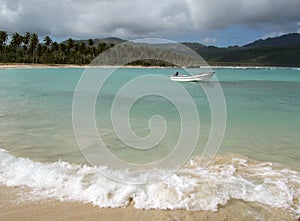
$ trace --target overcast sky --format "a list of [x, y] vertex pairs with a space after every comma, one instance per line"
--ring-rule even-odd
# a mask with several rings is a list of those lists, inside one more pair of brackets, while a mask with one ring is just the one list
[[182, 42], [186, 41], [199, 42], [208, 45], [226, 46], [233, 45], [242, 45], [257, 39], [276, 36], [290, 32], [300, 32], [300, 0], [0, 0], [0, 30], [5, 30], [11, 33], [15, 32], [24, 33], [28, 31], [37, 33], [41, 36], [49, 35], [55, 40], [62, 40], [70, 37], [78, 39], [85, 38], [94, 38], [114, 36], [126, 39], [133, 39], [147, 37], [163, 38]]

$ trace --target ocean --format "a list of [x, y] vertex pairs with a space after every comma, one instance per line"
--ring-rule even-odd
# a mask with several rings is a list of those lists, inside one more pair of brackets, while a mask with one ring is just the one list
[[[111, 68], [56, 68], [0, 69], [0, 184], [17, 187], [28, 187], [36, 199], [52, 198], [64, 201], [79, 201], [93, 204], [100, 207], [121, 207], [133, 202], [137, 209], [166, 209], [207, 210], [216, 211], [232, 200], [241, 200], [247, 203], [256, 203], [287, 211], [295, 218], [300, 216], [300, 68], [270, 68], [222, 67], [213, 69], [215, 76], [210, 82], [204, 83], [187, 82], [183, 83], [169, 82], [169, 76], [177, 71], [195, 73], [199, 69], [151, 68], [122, 68], [115, 70]], [[82, 82], [83, 73], [97, 76], [96, 80], [102, 76], [109, 76], [97, 92], [95, 100], [90, 93], [95, 91], [88, 87], [81, 95], [81, 106], [74, 102], [74, 91], [81, 91], [77, 83]], [[210, 139], [221, 139], [222, 143], [215, 142], [209, 157], [205, 155], [206, 145]], [[103, 146], [99, 147], [93, 134], [97, 134]], [[221, 88], [222, 94], [208, 95]], [[208, 159], [209, 165], [203, 166], [203, 161]], [[79, 114], [90, 113], [91, 117]], [[89, 86], [98, 86], [92, 82]], [[79, 113], [73, 110], [77, 106]], [[222, 126], [226, 127], [223, 135]]]

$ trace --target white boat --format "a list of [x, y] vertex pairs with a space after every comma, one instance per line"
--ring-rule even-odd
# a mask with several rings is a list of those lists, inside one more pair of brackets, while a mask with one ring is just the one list
[[194, 75], [177, 75], [170, 76], [170, 79], [174, 81], [189, 82], [197, 81], [196, 82], [200, 81], [201, 82], [205, 82], [209, 81], [209, 80], [214, 74], [214, 72], [206, 72], [202, 73]]

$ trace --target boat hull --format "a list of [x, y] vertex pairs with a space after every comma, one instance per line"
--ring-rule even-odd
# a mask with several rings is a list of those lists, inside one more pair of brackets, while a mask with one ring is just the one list
[[206, 82], [210, 80], [210, 79], [214, 74], [214, 72], [206, 72], [204, 73], [203, 73], [195, 75], [187, 76], [183, 75], [175, 76], [170, 76], [170, 79], [174, 81], [187, 82]]

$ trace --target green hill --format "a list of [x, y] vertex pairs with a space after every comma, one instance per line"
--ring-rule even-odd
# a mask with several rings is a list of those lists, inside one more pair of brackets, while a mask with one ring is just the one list
[[243, 46], [243, 48], [250, 48], [269, 47], [299, 47], [300, 45], [300, 34], [298, 33], [289, 33], [291, 34], [286, 34], [281, 36], [272, 38], [268, 38], [264, 40], [260, 39], [249, 44]]
[[245, 45], [241, 47], [236, 46], [234, 47], [220, 48], [212, 46], [208, 47], [204, 47], [199, 43], [197, 47], [195, 42], [193, 45], [183, 43], [188, 47], [194, 50], [202, 56], [209, 64], [214, 65], [238, 65], [261, 66], [289, 66], [293, 67], [295, 66], [300, 67], [300, 34], [296, 33], [288, 34], [278, 37], [274, 38], [270, 38], [263, 40], [257, 40], [252, 43]]

